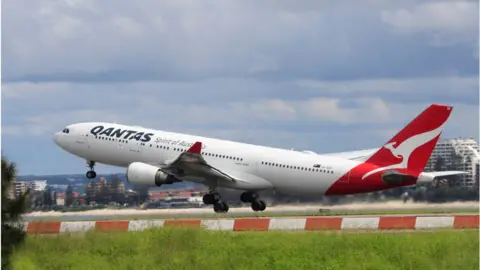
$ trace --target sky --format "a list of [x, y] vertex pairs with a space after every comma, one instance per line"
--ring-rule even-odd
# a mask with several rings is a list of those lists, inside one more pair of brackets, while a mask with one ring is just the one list
[[[86, 121], [107, 121], [278, 147], [326, 153], [380, 147], [415, 116], [432, 103], [442, 103], [454, 106], [454, 110], [442, 136], [446, 138], [459, 137], [479, 137], [479, 74], [478, 58], [479, 54], [478, 1], [380, 0], [349, 1], [231, 0], [216, 1], [172, 0], [103, 1], [85, 0], [17, 0], [3, 2], [2, 49], [2, 153], [18, 164], [19, 174], [57, 174], [86, 172], [85, 161], [60, 150], [53, 142], [52, 134], [69, 124]], [[97, 166], [96, 170], [101, 173], [124, 172], [122, 168]]]

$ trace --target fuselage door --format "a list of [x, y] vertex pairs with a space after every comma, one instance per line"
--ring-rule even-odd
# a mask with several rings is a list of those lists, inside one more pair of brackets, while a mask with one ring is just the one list
[[76, 142], [79, 144], [86, 144], [87, 138], [86, 140], [86, 136], [87, 134], [79, 132], [75, 132], [75, 134], [71, 134], [75, 137]]
[[349, 171], [344, 175], [339, 177], [341, 178], [337, 181], [340, 183], [350, 183], [351, 174], [351, 170], [347, 170]]
[[90, 148], [89, 139], [89, 134], [87, 133], [88, 134], [84, 134], [83, 137], [84, 144], [89, 148]]
[[130, 147], [130, 151], [134, 152], [138, 152], [140, 153], [142, 149], [142, 142], [133, 142], [132, 140], [132, 143]]

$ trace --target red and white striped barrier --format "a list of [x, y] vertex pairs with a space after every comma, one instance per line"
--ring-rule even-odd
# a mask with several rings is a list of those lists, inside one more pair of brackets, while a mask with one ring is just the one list
[[330, 217], [256, 218], [210, 219], [188, 219], [113, 221], [74, 221], [70, 222], [62, 221], [50, 221], [26, 222], [25, 227], [28, 234], [51, 234], [66, 233], [70, 232], [74, 233], [85, 232], [92, 230], [103, 232], [116, 232], [139, 231], [151, 228], [168, 227], [174, 227], [178, 226], [183, 227], [204, 228], [208, 230], [235, 231], [305, 231], [328, 230], [409, 230], [432, 229], [472, 229], [479, 228], [479, 215], [449, 215], [445, 216], [401, 216], [347, 217]]

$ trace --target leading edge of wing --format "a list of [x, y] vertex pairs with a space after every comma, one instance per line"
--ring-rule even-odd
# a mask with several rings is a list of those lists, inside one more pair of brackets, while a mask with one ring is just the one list
[[207, 174], [217, 177], [225, 178], [231, 181], [235, 181], [236, 179], [232, 177], [218, 169], [212, 166], [206, 162], [201, 153], [202, 147], [202, 143], [197, 141], [186, 151], [182, 153], [176, 158], [172, 161], [167, 163], [162, 169], [169, 174], [175, 174], [169, 170], [172, 168], [182, 168], [195, 171], [202, 175]]
[[202, 146], [202, 142], [195, 142], [188, 150], [183, 153], [173, 162], [168, 166], [181, 166], [197, 172], [201, 175], [207, 174], [217, 179], [219, 178], [226, 180], [222, 186], [226, 187], [248, 189], [264, 189], [274, 187], [271, 183], [264, 179], [255, 175], [230, 168], [218, 168], [208, 164], [201, 154]]

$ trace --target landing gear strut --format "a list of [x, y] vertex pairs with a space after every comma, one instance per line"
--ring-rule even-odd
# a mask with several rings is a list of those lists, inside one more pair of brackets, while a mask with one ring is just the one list
[[266, 204], [264, 201], [260, 200], [258, 194], [255, 192], [245, 192], [241, 194], [241, 198], [240, 198], [243, 203], [251, 203], [252, 210], [256, 212], [259, 211], [264, 211], [266, 208]]
[[86, 177], [89, 179], [93, 179], [96, 178], [96, 172], [94, 170], [95, 162], [93, 161], [87, 161], [87, 166], [88, 166], [90, 170], [86, 173]]
[[204, 204], [209, 205], [213, 205], [214, 211], [217, 213], [224, 213], [228, 212], [229, 208], [229, 207], [226, 203], [221, 201], [221, 197], [218, 193], [214, 191], [210, 191], [210, 193], [206, 194], [203, 196], [203, 200]]

